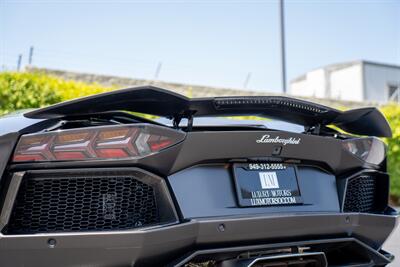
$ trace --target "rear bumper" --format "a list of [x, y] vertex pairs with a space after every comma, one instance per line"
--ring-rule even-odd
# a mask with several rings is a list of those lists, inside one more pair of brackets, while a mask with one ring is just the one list
[[[397, 224], [397, 216], [361, 214], [326, 213], [322, 214], [297, 214], [258, 216], [211, 218], [195, 219], [184, 223], [160, 227], [130, 231], [70, 233], [53, 234], [19, 235], [0, 235], [0, 265], [4, 267], [33, 266], [45, 267], [50, 266], [163, 266], [168, 264], [177, 265], [201, 250], [238, 246], [271, 245], [279, 246], [282, 242], [296, 242], [303, 245], [309, 242], [317, 243], [321, 240], [337, 240], [345, 238], [353, 239], [379, 254], [380, 248]], [[382, 255], [382, 262], [386, 257], [390, 261], [387, 255]]]

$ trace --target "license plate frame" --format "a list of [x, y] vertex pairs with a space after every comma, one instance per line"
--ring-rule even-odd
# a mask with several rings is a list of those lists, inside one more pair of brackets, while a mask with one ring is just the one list
[[279, 163], [234, 163], [232, 167], [233, 171], [233, 175], [239, 207], [257, 207], [280, 206], [299, 205], [303, 204], [303, 199], [301, 195], [299, 183], [298, 182], [297, 167], [294, 165]]

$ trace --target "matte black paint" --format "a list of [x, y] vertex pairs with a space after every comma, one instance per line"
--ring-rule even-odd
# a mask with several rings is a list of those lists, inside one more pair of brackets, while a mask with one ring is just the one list
[[229, 97], [205, 98], [195, 98], [191, 99], [179, 94], [163, 89], [152, 86], [142, 86], [140, 87], [123, 89], [73, 100], [29, 112], [24, 115], [30, 118], [60, 118], [68, 116], [78, 116], [110, 111], [123, 110], [145, 113], [165, 117], [174, 117], [179, 120], [183, 117], [200, 116], [256, 115], [290, 122], [307, 126], [316, 126], [333, 124], [352, 133], [387, 137], [391, 137], [391, 129], [384, 116], [375, 108], [366, 108], [342, 112], [338, 110], [303, 100], [285, 97], [273, 96]]
[[[341, 140], [325, 136], [268, 130], [213, 131], [209, 130], [189, 132], [183, 142], [149, 157], [132, 160], [84, 162], [68, 162], [34, 163], [7, 165], [20, 134], [43, 131], [67, 114], [106, 111], [110, 109], [133, 109], [140, 112], [151, 110], [166, 116], [186, 115], [188, 111], [196, 111], [198, 115], [256, 114], [263, 115], [259, 109], [233, 111], [228, 107], [216, 107], [214, 99], [196, 99], [192, 100], [154, 87], [144, 87], [139, 90], [126, 89], [117, 94], [112, 93], [57, 105], [26, 114], [31, 117], [56, 118], [40, 120], [23, 117], [12, 119], [0, 118], [0, 176], [4, 177], [14, 172], [23, 170], [138, 167], [156, 174], [166, 179], [180, 215], [180, 223], [135, 231], [70, 233], [8, 236], [0, 235], [0, 265], [5, 267], [34, 266], [163, 266], [186, 254], [209, 248], [220, 248], [230, 246], [253, 246], [259, 244], [278, 244], [282, 242], [307, 242], [314, 240], [350, 237], [363, 242], [378, 253], [382, 245], [396, 225], [398, 217], [390, 207], [386, 207], [386, 212], [381, 214], [358, 214], [341, 212], [341, 199], [344, 193], [342, 186], [346, 178], [366, 168], [385, 172], [386, 166], [368, 165], [342, 148]], [[233, 162], [268, 162], [291, 162], [299, 166], [298, 174], [300, 190], [304, 199], [304, 206], [240, 208], [237, 202], [231, 169]], [[359, 110], [344, 113], [318, 105], [313, 106], [330, 115], [301, 115], [288, 112], [282, 118], [290, 118], [308, 125], [333, 122], [350, 132], [389, 136], [388, 126], [381, 114], [373, 109]], [[293, 137], [302, 139], [299, 145], [258, 144], [256, 140], [265, 134], [286, 138]], [[268, 110], [268, 115], [277, 116], [283, 112], [275, 110]], [[89, 103], [102, 100], [105, 105], [93, 105]], [[57, 243], [53, 248], [48, 243], [51, 238]], [[292, 99], [278, 98], [282, 100], [297, 101]], [[7, 189], [2, 181], [2, 190]], [[219, 230], [222, 223], [225, 231]]]
[[[211, 131], [193, 132], [187, 133], [185, 140], [178, 144], [164, 150], [159, 153], [143, 158], [129, 159], [112, 161], [108, 160], [102, 160], [75, 162], [53, 162], [17, 164], [10, 166], [14, 170], [18, 170], [42, 168], [64, 168], [73, 167], [73, 168], [113, 166], [131, 166], [133, 165], [147, 169], [160, 175], [166, 176], [195, 165], [210, 162], [229, 162], [233, 159], [245, 161], [268, 161], [271, 157], [281, 161], [286, 160], [297, 160], [307, 163], [318, 164], [322, 167], [339, 175], [364, 166], [364, 162], [341, 147], [341, 140], [328, 137], [294, 133], [281, 131], [266, 131], [221, 131], [215, 132]], [[275, 148], [281, 145], [256, 143], [256, 140], [268, 133], [271, 137], [290, 138], [290, 137], [301, 138], [300, 144], [296, 145], [287, 145], [282, 147], [279, 158], [274, 153]], [[379, 166], [370, 166], [370, 168], [379, 168]]]
[[[93, 233], [61, 234], [18, 236], [0, 236], [0, 258], [2, 267], [15, 267], [30, 266], [34, 267], [95, 266], [101, 267], [116, 266], [162, 266], [188, 253], [207, 247], [245, 246], [249, 245], [304, 241], [350, 237], [355, 237], [377, 251], [395, 226], [397, 217], [361, 214], [325, 213], [300, 213], [295, 216], [292, 214], [284, 215], [234, 216], [219, 218], [212, 218], [196, 219], [186, 223], [139, 231], [125, 231], [110, 233]], [[49, 248], [48, 239], [56, 239], [57, 245], [53, 248]], [[217, 228], [222, 222], [225, 226], [226, 231], [220, 232]]]
[[176, 198], [184, 219], [219, 216], [246, 215], [264, 214], [310, 212], [340, 212], [335, 176], [313, 167], [301, 166], [298, 167], [298, 176], [299, 188], [302, 193], [304, 204], [300, 205], [277, 206], [263, 207], [240, 207], [237, 201], [233, 177], [231, 171], [231, 166], [214, 164], [198, 166], [181, 171], [168, 177], [169, 182]]
[[318, 163], [337, 174], [347, 172], [353, 169], [362, 167], [364, 163], [359, 159], [343, 149], [340, 140], [329, 137], [302, 134], [280, 131], [221, 131], [217, 132], [207, 131], [201, 132], [189, 132], [171, 169], [170, 174], [194, 165], [201, 163], [212, 162], [217, 160], [225, 162], [235, 159], [241, 159], [247, 161], [268, 161], [267, 157], [276, 157], [274, 154], [276, 147], [282, 145], [276, 144], [269, 144], [257, 143], [256, 140], [260, 139], [263, 135], [268, 134], [273, 138], [278, 136], [281, 138], [301, 138], [300, 144], [282, 146], [279, 156], [279, 160], [295, 160], [308, 161]]

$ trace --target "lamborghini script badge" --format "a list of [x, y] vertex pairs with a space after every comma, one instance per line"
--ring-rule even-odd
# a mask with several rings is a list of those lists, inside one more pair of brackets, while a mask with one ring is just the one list
[[288, 144], [293, 144], [295, 145], [300, 144], [301, 139], [299, 138], [292, 138], [294, 137], [286, 138], [281, 138], [278, 136], [274, 137], [270, 137], [270, 135], [263, 135], [261, 138], [256, 140], [257, 143], [270, 143], [287, 145]]

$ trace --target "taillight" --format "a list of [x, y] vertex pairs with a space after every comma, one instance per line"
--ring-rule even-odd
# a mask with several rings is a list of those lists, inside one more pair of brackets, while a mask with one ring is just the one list
[[383, 162], [386, 156], [386, 146], [382, 141], [377, 138], [373, 137], [366, 138], [358, 138], [346, 140], [343, 141], [343, 147], [352, 154], [356, 156], [366, 162], [373, 164], [378, 165]]
[[107, 126], [65, 130], [36, 134], [23, 135], [20, 140], [16, 148], [13, 158], [13, 162], [62, 161], [98, 160], [105, 159], [124, 159], [129, 158], [144, 157], [181, 142], [185, 138], [185, 133], [167, 128], [153, 125], [143, 124], [136, 124], [134, 125]]

